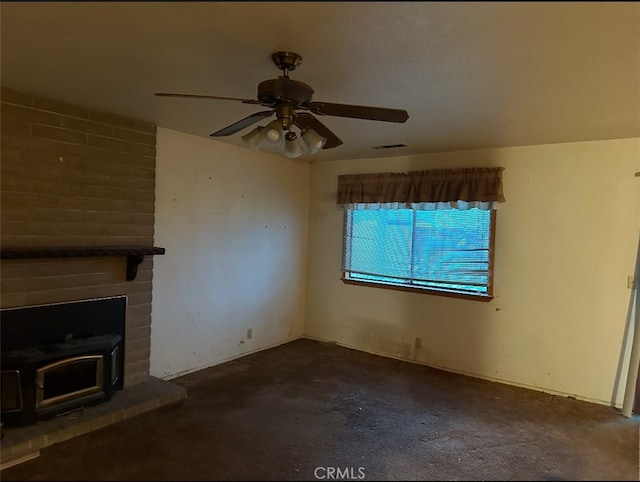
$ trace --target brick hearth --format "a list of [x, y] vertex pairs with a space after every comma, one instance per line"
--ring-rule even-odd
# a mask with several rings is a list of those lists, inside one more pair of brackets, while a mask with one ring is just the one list
[[183, 401], [187, 397], [185, 388], [169, 382], [150, 377], [147, 381], [116, 393], [111, 400], [102, 404], [84, 408], [82, 411], [44, 421], [25, 427], [3, 427], [4, 435], [0, 444], [1, 448], [0, 457], [1, 469], [6, 468], [29, 459], [31, 455], [37, 456], [39, 451], [54, 444], [107, 426], [145, 412], [167, 405]]

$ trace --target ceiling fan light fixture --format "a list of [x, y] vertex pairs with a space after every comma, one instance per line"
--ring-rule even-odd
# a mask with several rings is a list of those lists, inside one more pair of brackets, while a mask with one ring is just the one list
[[247, 134], [241, 137], [241, 138], [251, 149], [255, 150], [259, 150], [263, 143], [264, 135], [264, 127], [258, 126]]
[[302, 134], [302, 139], [307, 147], [311, 155], [316, 153], [327, 143], [327, 138], [320, 136], [315, 130], [311, 129], [305, 129]]
[[270, 147], [278, 147], [282, 144], [283, 136], [282, 122], [278, 119], [275, 119], [268, 124], [264, 129], [263, 136], [263, 140], [264, 144]]
[[[254, 113], [209, 135], [212, 137], [221, 137], [233, 135], [275, 114], [277, 118], [264, 127], [258, 128], [241, 138], [254, 150], [259, 150], [265, 147], [280, 148], [287, 132], [287, 140], [283, 149], [286, 156], [291, 158], [301, 156], [304, 142], [307, 151], [313, 155], [321, 149], [330, 149], [338, 147], [344, 143], [329, 129], [313, 115], [343, 117], [348, 118], [400, 123], [406, 122], [409, 117], [407, 112], [401, 109], [312, 101], [314, 90], [306, 83], [289, 78], [289, 72], [295, 70], [303, 60], [299, 54], [289, 51], [280, 51], [272, 54], [272, 60], [282, 72], [280, 76], [260, 82], [257, 89], [257, 98], [253, 99], [182, 93], [156, 92], [158, 96], [238, 101], [245, 104], [260, 105], [269, 109]], [[300, 129], [301, 143], [297, 134], [290, 131], [294, 126]]]
[[296, 134], [290, 131], [285, 135], [284, 156], [288, 158], [295, 158], [301, 156], [303, 152], [302, 148]]

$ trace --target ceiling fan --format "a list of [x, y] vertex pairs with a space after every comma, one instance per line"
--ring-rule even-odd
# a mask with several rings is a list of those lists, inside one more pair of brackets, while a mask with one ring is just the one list
[[262, 146], [275, 147], [285, 143], [284, 154], [288, 157], [297, 157], [303, 153], [297, 140], [297, 136], [291, 127], [296, 126], [301, 132], [301, 136], [312, 155], [320, 149], [334, 148], [344, 143], [334, 133], [316, 118], [313, 114], [400, 123], [404, 123], [409, 117], [405, 110], [377, 107], [321, 102], [311, 100], [314, 92], [309, 85], [289, 78], [289, 72], [295, 70], [303, 60], [299, 54], [287, 51], [280, 51], [272, 54], [272, 60], [283, 73], [277, 78], [260, 82], [257, 89], [257, 99], [249, 99], [192, 94], [157, 92], [155, 96], [194, 98], [237, 101], [247, 104], [261, 105], [270, 109], [252, 114], [211, 134], [211, 137], [229, 136], [275, 114], [277, 118], [264, 127], [258, 127], [241, 138], [251, 147], [257, 150]]

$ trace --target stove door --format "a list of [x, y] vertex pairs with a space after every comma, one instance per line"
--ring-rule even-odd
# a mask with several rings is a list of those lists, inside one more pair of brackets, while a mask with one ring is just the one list
[[41, 367], [36, 370], [36, 383], [37, 387], [36, 398], [36, 409], [62, 404], [71, 400], [85, 399], [95, 394], [101, 394], [105, 391], [103, 385], [104, 381], [103, 372], [104, 355], [85, 355], [66, 358]]

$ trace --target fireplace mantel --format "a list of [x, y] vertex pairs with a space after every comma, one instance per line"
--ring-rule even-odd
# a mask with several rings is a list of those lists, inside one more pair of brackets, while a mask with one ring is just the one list
[[13, 248], [4, 248], [0, 249], [0, 259], [24, 259], [47, 258], [91, 257], [120, 256], [125, 256], [127, 259], [127, 274], [126, 279], [129, 281], [134, 280], [137, 274], [138, 265], [143, 261], [145, 255], [165, 255], [165, 248], [157, 247], [111, 247], [57, 247]]

